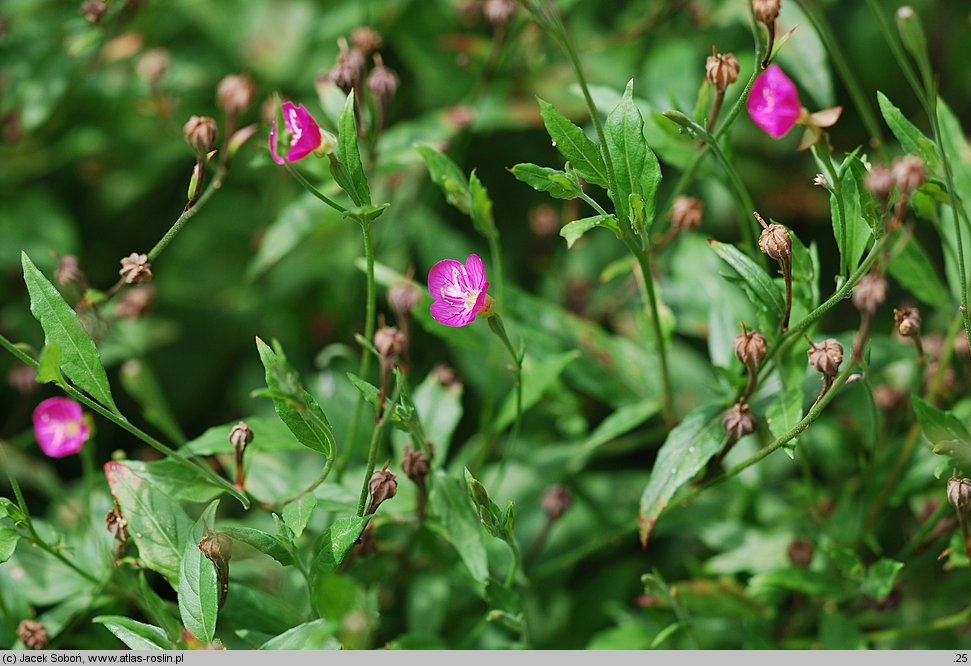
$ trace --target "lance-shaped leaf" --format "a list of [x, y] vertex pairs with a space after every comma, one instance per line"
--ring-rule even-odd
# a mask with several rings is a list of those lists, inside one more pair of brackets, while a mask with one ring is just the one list
[[357, 206], [369, 206], [371, 202], [371, 197], [358, 146], [358, 137], [355, 119], [355, 113], [354, 90], [348, 96], [339, 119], [338, 136], [338, 143], [336, 151], [337, 163], [332, 160], [331, 165], [332, 174], [339, 185]]
[[584, 131], [564, 116], [545, 100], [538, 99], [542, 118], [555, 147], [572, 163], [574, 168], [581, 177], [588, 182], [606, 188], [608, 187], [607, 169], [602, 154], [596, 144], [588, 138]]
[[538, 191], [547, 192], [554, 198], [569, 200], [577, 198], [583, 192], [575, 176], [569, 173], [555, 169], [540, 166], [530, 163], [521, 163], [516, 165], [509, 170], [517, 179], [529, 185]]
[[33, 315], [41, 325], [45, 334], [45, 346], [55, 342], [61, 349], [61, 370], [72, 382], [96, 400], [113, 411], [117, 412], [108, 381], [98, 350], [74, 311], [66, 302], [50, 281], [35, 267], [26, 253], [22, 253], [22, 267], [31, 302], [30, 308]]
[[630, 207], [630, 195], [637, 194], [644, 200], [644, 219], [651, 220], [654, 215], [656, 193], [661, 180], [660, 166], [644, 135], [644, 120], [633, 100], [633, 79], [626, 87], [622, 100], [608, 116], [604, 129], [607, 145], [611, 159], [617, 191], [612, 193], [613, 200], [621, 217], [633, 224]]
[[781, 317], [784, 309], [784, 300], [780, 290], [765, 271], [751, 259], [731, 245], [710, 240], [709, 244], [720, 257], [735, 270], [748, 290], [755, 299], [757, 305]]
[[607, 216], [597, 215], [573, 221], [561, 228], [560, 234], [566, 241], [569, 249], [586, 233], [592, 229], [597, 228], [604, 228], [610, 230], [619, 237], [620, 233], [617, 218], [613, 216]]
[[499, 234], [495, 224], [492, 210], [493, 206], [487, 190], [473, 169], [469, 179], [469, 186], [471, 206], [470, 214], [474, 227], [478, 233], [487, 238], [498, 238]]
[[220, 590], [215, 565], [201, 551], [200, 542], [207, 534], [208, 527], [213, 521], [218, 500], [210, 504], [191, 530], [191, 538], [185, 541], [180, 568], [181, 572], [178, 589], [179, 612], [184, 625], [197, 639], [210, 644], [214, 638]]
[[418, 144], [416, 149], [424, 160], [433, 182], [443, 190], [448, 203], [467, 215], [471, 213], [472, 203], [472, 195], [467, 181], [461, 169], [445, 154], [428, 145]]

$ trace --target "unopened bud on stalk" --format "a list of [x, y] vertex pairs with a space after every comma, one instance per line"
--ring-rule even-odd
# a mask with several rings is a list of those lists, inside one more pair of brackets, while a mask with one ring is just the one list
[[919, 312], [916, 308], [908, 307], [899, 310], [894, 309], [895, 324], [898, 332], [901, 336], [908, 337], [919, 337], [921, 328], [921, 320]]
[[913, 192], [921, 186], [926, 180], [926, 168], [923, 161], [919, 158], [913, 155], [908, 154], [894, 161], [891, 169], [897, 185], [901, 192], [909, 194]]
[[66, 286], [69, 284], [75, 284], [83, 288], [87, 285], [86, 277], [80, 267], [78, 258], [74, 255], [64, 255], [59, 258], [58, 265], [54, 272], [55, 280], [62, 286]]
[[236, 451], [240, 452], [244, 451], [249, 444], [254, 440], [254, 432], [245, 422], [241, 421], [232, 428], [228, 438]]
[[210, 117], [197, 116], [193, 115], [185, 124], [183, 128], [183, 134], [186, 141], [193, 150], [199, 159], [202, 159], [211, 149], [215, 142], [217, 134], [217, 128], [215, 120]]
[[136, 70], [140, 78], [151, 86], [157, 85], [168, 71], [170, 64], [170, 58], [168, 50], [160, 47], [147, 50], [143, 53], [136, 64]]
[[781, 8], [781, 4], [780, 0], [752, 0], [752, 8], [756, 19], [761, 22], [767, 25], [772, 25], [779, 15]]
[[341, 38], [341, 50], [338, 55], [337, 62], [330, 71], [330, 79], [346, 94], [357, 86], [365, 69], [366, 64], [363, 52], [358, 47], [348, 49], [346, 42]]
[[427, 455], [421, 450], [416, 450], [409, 444], [405, 450], [402, 464], [402, 468], [408, 478], [420, 486], [423, 486], [424, 482], [430, 471], [430, 463]]
[[255, 85], [252, 79], [245, 75], [231, 74], [224, 77], [217, 86], [216, 97], [220, 108], [228, 115], [236, 116], [250, 106], [255, 96]]
[[723, 414], [723, 427], [728, 434], [730, 441], [734, 442], [755, 431], [755, 422], [749, 407], [746, 403], [736, 403]]
[[43, 624], [32, 620], [24, 619], [19, 625], [17, 629], [17, 636], [23, 643], [26, 649], [31, 650], [43, 650], [47, 647], [49, 640], [48, 634]]
[[80, 13], [89, 23], [97, 23], [108, 9], [107, 3], [102, 0], [85, 0], [80, 7]]
[[949, 503], [957, 510], [960, 516], [966, 516], [971, 508], [971, 479], [965, 478], [953, 478], [948, 481], [947, 488], [947, 495]]
[[763, 230], [758, 241], [761, 251], [773, 259], [780, 262], [789, 262], [791, 259], [792, 249], [792, 239], [787, 229], [782, 225], [773, 223], [767, 225], [759, 214], [755, 212], [755, 216], [763, 227]]
[[404, 352], [406, 345], [406, 340], [405, 336], [398, 328], [390, 326], [381, 326], [375, 333], [373, 341], [376, 349], [383, 358], [390, 359], [396, 358]]
[[703, 202], [696, 198], [682, 195], [677, 197], [674, 202], [671, 209], [670, 215], [673, 227], [680, 231], [684, 231], [698, 228], [701, 223], [703, 212]]
[[713, 46], [713, 55], [708, 57], [706, 61], [706, 80], [714, 86], [719, 91], [724, 92], [728, 85], [732, 84], [737, 80], [740, 69], [739, 63], [733, 54], [719, 54]]
[[818, 345], [811, 343], [811, 347], [807, 352], [810, 366], [814, 368], [826, 377], [834, 377], [839, 371], [839, 367], [842, 362], [844, 350], [842, 346], [837, 340], [831, 338], [825, 340]]
[[541, 505], [548, 518], [551, 522], [557, 520], [568, 510], [572, 503], [572, 495], [566, 487], [560, 484], [556, 484], [547, 489], [542, 498]]
[[397, 75], [389, 68], [384, 65], [380, 54], [374, 54], [374, 67], [368, 76], [367, 83], [368, 89], [375, 97], [382, 109], [387, 110], [396, 93], [399, 83]]
[[854, 288], [852, 294], [851, 300], [856, 308], [863, 313], [874, 314], [885, 301], [888, 286], [886, 280], [877, 275], [871, 274], [867, 274], [861, 278]]
[[207, 527], [206, 535], [199, 542], [198, 546], [203, 555], [212, 562], [215, 567], [220, 588], [220, 597], [218, 603], [218, 608], [222, 609], [228, 595], [229, 587], [229, 563], [232, 556], [233, 542], [227, 533], [219, 532], [209, 532]]
[[734, 339], [734, 350], [736, 356], [742, 364], [751, 370], [755, 370], [760, 366], [766, 355], [767, 351], [766, 341], [763, 335], [754, 330], [745, 332]]
[[371, 501], [365, 515], [370, 515], [376, 512], [381, 503], [394, 497], [397, 492], [397, 486], [396, 475], [387, 470], [388, 464], [386, 462], [383, 469], [374, 471], [369, 481], [368, 486], [371, 498]]
[[132, 284], [146, 282], [152, 279], [151, 265], [146, 254], [133, 253], [121, 260], [121, 268], [119, 272], [126, 284]]
[[376, 51], [382, 46], [382, 38], [380, 34], [371, 27], [363, 26], [354, 29], [351, 34], [351, 43], [356, 47], [366, 54]]
[[422, 291], [411, 282], [406, 280], [402, 280], [393, 284], [388, 290], [387, 297], [388, 303], [394, 312], [400, 317], [405, 316], [409, 316], [414, 309], [420, 303], [422, 296]]

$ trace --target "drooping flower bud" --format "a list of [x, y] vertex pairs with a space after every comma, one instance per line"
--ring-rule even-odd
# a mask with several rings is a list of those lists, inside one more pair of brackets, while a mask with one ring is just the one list
[[245, 422], [241, 421], [232, 428], [228, 438], [236, 451], [243, 451], [254, 439], [254, 432]]
[[924, 162], [918, 157], [908, 154], [894, 161], [892, 167], [892, 171], [898, 187], [900, 191], [909, 194], [913, 192], [921, 186], [926, 180], [926, 168]]
[[414, 449], [410, 444], [405, 448], [404, 457], [402, 463], [402, 468], [408, 478], [420, 486], [424, 485], [424, 480], [428, 475], [430, 471], [430, 463], [428, 457], [424, 451]]
[[224, 77], [217, 86], [216, 97], [220, 108], [228, 115], [235, 116], [248, 108], [254, 99], [256, 91], [254, 81], [247, 75], [230, 74]]
[[167, 49], [161, 47], [157, 47], [145, 51], [140, 57], [136, 65], [136, 71], [141, 79], [151, 86], [156, 86], [162, 79], [168, 71], [170, 66], [170, 55]]
[[893, 171], [883, 166], [875, 166], [866, 174], [864, 182], [866, 189], [885, 204], [891, 193], [897, 181]]
[[782, 225], [773, 223], [766, 226], [764, 221], [755, 213], [764, 228], [760, 236], [758, 243], [762, 252], [766, 254], [771, 258], [781, 263], [791, 261], [792, 245], [792, 239], [787, 229]]
[[183, 128], [183, 135], [187, 143], [193, 150], [199, 159], [202, 159], [212, 148], [215, 142], [217, 134], [217, 126], [214, 118], [193, 115], [185, 124]]
[[146, 254], [133, 253], [121, 260], [121, 268], [119, 272], [126, 284], [133, 284], [146, 282], [152, 279], [151, 265]]
[[107, 3], [102, 0], [85, 0], [80, 7], [80, 13], [89, 23], [97, 23], [102, 17], [108, 9]]
[[773, 24], [780, 14], [781, 6], [780, 0], [752, 0], [752, 6], [753, 12], [757, 20], [769, 26]]
[[387, 470], [388, 464], [387, 462], [383, 469], [374, 471], [368, 483], [368, 487], [371, 498], [370, 503], [365, 515], [370, 515], [376, 512], [381, 503], [394, 497], [397, 492], [397, 486], [396, 475]]
[[78, 258], [74, 255], [64, 255], [60, 257], [58, 265], [54, 272], [54, 276], [57, 282], [62, 286], [66, 286], [70, 284], [76, 284], [83, 289], [87, 284], [86, 276], [80, 267]]
[[755, 422], [747, 403], [742, 402], [733, 404], [723, 415], [723, 426], [728, 435], [731, 442], [737, 441], [743, 437], [755, 431]]
[[867, 274], [861, 278], [854, 288], [852, 294], [851, 299], [854, 305], [859, 311], [872, 315], [878, 310], [885, 300], [888, 286], [886, 280], [879, 276], [874, 274]]
[[967, 516], [971, 507], [971, 479], [965, 478], [953, 478], [948, 481], [947, 488], [947, 496], [949, 502], [957, 511], [962, 520]]
[[203, 555], [212, 562], [215, 567], [220, 588], [220, 597], [217, 608], [222, 608], [227, 598], [229, 589], [229, 563], [232, 556], [233, 542], [227, 533], [219, 532], [209, 532], [207, 528], [207, 533], [200, 541], [198, 546]]
[[735, 354], [739, 361], [747, 368], [754, 371], [760, 366], [766, 355], [767, 351], [766, 340], [762, 334], [754, 330], [745, 332], [735, 338], [733, 343]]
[[389, 359], [395, 359], [403, 353], [406, 347], [407, 342], [405, 336], [398, 328], [390, 326], [383, 326], [376, 331], [374, 337], [374, 345], [379, 354], [384, 358]]
[[812, 542], [804, 539], [793, 539], [789, 545], [787, 551], [790, 562], [795, 566], [805, 568], [809, 567], [813, 559], [814, 549]]
[[682, 195], [677, 197], [672, 205], [670, 215], [673, 227], [681, 232], [698, 228], [701, 223], [703, 212], [703, 202], [695, 197], [685, 196]]
[[541, 499], [541, 505], [550, 522], [557, 520], [568, 510], [572, 503], [572, 495], [566, 487], [560, 484], [556, 484], [547, 489]]
[[351, 43], [365, 54], [369, 54], [378, 50], [382, 45], [382, 37], [377, 31], [370, 27], [364, 26], [353, 29], [351, 35]]
[[32, 620], [24, 619], [19, 625], [17, 629], [17, 636], [23, 643], [26, 649], [31, 650], [45, 650], [49, 642], [48, 634], [43, 624]]
[[899, 310], [894, 309], [895, 324], [898, 332], [901, 336], [908, 337], [919, 337], [921, 328], [921, 320], [919, 312], [916, 308], [911, 307], [907, 307]]
[[839, 367], [842, 362], [844, 350], [841, 344], [835, 339], [830, 338], [825, 340], [819, 345], [812, 344], [807, 353], [809, 361], [809, 365], [825, 376], [828, 377], [834, 377], [839, 371]]
[[129, 540], [129, 534], [127, 528], [128, 522], [119, 509], [116, 507], [108, 511], [105, 518], [106, 529], [121, 546]]
[[738, 61], [732, 53], [721, 54], [713, 49], [713, 55], [708, 57], [706, 61], [706, 80], [716, 88], [716, 90], [724, 92], [727, 87], [737, 81], [740, 68]]

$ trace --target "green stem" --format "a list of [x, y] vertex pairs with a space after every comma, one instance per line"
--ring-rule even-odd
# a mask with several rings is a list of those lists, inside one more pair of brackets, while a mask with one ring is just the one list
[[343, 214], [348, 210], [322, 193], [315, 187], [289, 162], [285, 161], [284, 166], [293, 177], [299, 183], [309, 192], [321, 201], [332, 208]]
[[804, 418], [787, 432], [742, 462], [727, 470], [710, 481], [691, 490], [676, 501], [680, 504], [685, 504], [694, 499], [705, 490], [730, 479], [736, 476], [749, 467], [757, 463], [803, 433], [820, 415], [846, 381], [853, 370], [857, 368], [857, 363], [850, 360], [836, 377], [828, 391], [822, 397], [810, 410]]
[[508, 453], [518, 434], [522, 413], [522, 370], [523, 356], [516, 351], [512, 344], [501, 318], [498, 314], [494, 313], [487, 319], [490, 330], [502, 341], [508, 351], [515, 367], [516, 413], [516, 418], [510, 440], [510, 444], [503, 455], [503, 460]]
[[763, 261], [764, 255], [760, 252], [757, 240], [754, 234], [752, 213], [755, 209], [750, 195], [734, 166], [717, 144], [717, 140], [711, 135], [706, 133], [705, 141], [723, 167], [731, 185], [734, 194], [742, 232], [749, 255], [760, 263]]
[[865, 635], [869, 641], [887, 641], [959, 627], [967, 622], [971, 616], [971, 605], [960, 612], [938, 619], [922, 625], [915, 625], [869, 632]]
[[360, 518], [364, 515], [369, 489], [369, 482], [374, 472], [380, 442], [386, 426], [389, 421], [394, 410], [398, 395], [397, 389], [391, 400], [385, 406], [384, 412], [380, 420], [376, 423], [370, 440], [366, 472], [364, 476], [364, 480], [359, 502], [357, 514]]
[[202, 208], [215, 192], [221, 188], [228, 170], [226, 164], [220, 164], [213, 179], [205, 191], [193, 205], [182, 213], [164, 235], [148, 253], [148, 262], [154, 262], [196, 213]]
[[503, 294], [504, 276], [502, 264], [501, 249], [498, 242], [498, 237], [494, 235], [489, 235], [488, 240], [493, 271], [495, 278], [494, 280], [496, 288], [496, 299], [497, 305], [501, 308], [503, 304]]
[[894, 57], [919, 101], [926, 111], [930, 112], [929, 102], [913, 69], [910, 64], [902, 47], [898, 40], [897, 36], [888, 22], [877, 0], [867, 0], [868, 5], [875, 16]]
[[504, 582], [504, 586], [508, 589], [512, 589], [517, 575], [521, 567], [522, 559], [520, 548], [514, 538], [511, 537], [507, 542], [512, 554], [512, 560], [509, 571]]
[[[211, 482], [240, 501], [244, 508], [249, 508], [250, 504], [248, 497], [237, 489], [227, 480], [217, 474], [205, 464], [191, 461], [175, 450], [169, 447], [138, 428], [122, 415], [109, 410], [69, 384], [65, 383], [59, 387], [70, 396], [158, 451], [177, 461], [184, 466], [200, 472]], [[37, 370], [38, 362], [31, 358], [4, 336], [0, 334], [0, 345], [24, 363]]]
[[953, 510], [949, 502], [944, 501], [939, 503], [938, 507], [928, 519], [924, 521], [920, 528], [911, 538], [907, 543], [896, 555], [894, 559], [899, 561], [903, 560], [916, 550], [928, 537], [937, 525], [940, 520], [948, 513]]

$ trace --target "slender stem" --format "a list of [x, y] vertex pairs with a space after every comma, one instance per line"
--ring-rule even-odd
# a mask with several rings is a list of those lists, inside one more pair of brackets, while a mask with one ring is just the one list
[[512, 560], [510, 568], [505, 580], [504, 585], [507, 589], [512, 589], [517, 575], [521, 566], [522, 558], [520, 549], [514, 537], [510, 537], [507, 542], [512, 554]]
[[149, 262], [154, 262], [197, 212], [202, 208], [215, 192], [221, 188], [228, 170], [226, 164], [220, 164], [212, 181], [203, 193], [194, 204], [180, 215], [170, 228], [149, 252], [148, 257]]
[[722, 105], [724, 97], [724, 89], [716, 89], [716, 95], [713, 101], [707, 125], [707, 131], [712, 132]]
[[922, 106], [930, 112], [928, 101], [913, 69], [907, 59], [906, 55], [893, 30], [886, 18], [877, 0], [867, 0], [868, 5], [875, 16], [894, 57]]
[[[369, 490], [369, 483], [375, 467], [379, 445], [386, 425], [390, 420], [390, 415], [394, 408], [393, 403], [386, 411], [378, 423], [376, 423], [374, 428], [369, 446], [368, 460], [358, 507], [357, 515], [361, 518], [364, 514]], [[396, 402], [397, 394], [392, 402]]]
[[293, 177], [299, 183], [309, 192], [324, 203], [341, 213], [346, 213], [347, 209], [322, 193], [315, 187], [289, 162], [285, 160], [284, 166]]
[[736, 465], [710, 481], [691, 490], [677, 500], [679, 504], [684, 504], [694, 499], [709, 487], [716, 485], [734, 477], [749, 467], [757, 463], [803, 433], [821, 414], [824, 409], [833, 399], [857, 365], [855, 361], [849, 361], [836, 377], [828, 391], [816, 402], [803, 419], [787, 432], [744, 461]]
[[898, 560], [902, 560], [918, 549], [935, 528], [939, 522], [952, 508], [949, 502], [942, 501], [930, 517], [923, 523], [919, 529], [896, 555], [894, 559]]
[[723, 167], [731, 185], [735, 198], [740, 221], [741, 230], [747, 247], [748, 254], [759, 262], [763, 262], [763, 256], [759, 249], [752, 226], [751, 213], [755, 209], [750, 195], [734, 166], [717, 144], [717, 140], [709, 134], [705, 138], [707, 143]]
[[866, 636], [869, 641], [886, 641], [959, 627], [967, 622], [971, 615], [971, 605], [957, 613], [934, 620], [929, 623], [868, 632]]
[[497, 236], [492, 235], [488, 237], [488, 241], [493, 271], [495, 276], [496, 294], [497, 305], [501, 308], [503, 304], [504, 276], [502, 262], [501, 250]]
[[[125, 417], [106, 408], [69, 384], [64, 383], [59, 387], [73, 398], [165, 455], [177, 461], [186, 467], [200, 472], [214, 484], [241, 502], [245, 508], [249, 508], [250, 504], [248, 497], [234, 487], [232, 483], [215, 473], [211, 468], [197, 461], [191, 461], [178, 452], [152, 437], [134, 425]], [[20, 360], [36, 370], [39, 364], [18, 348], [4, 336], [0, 334], [0, 345]]]

